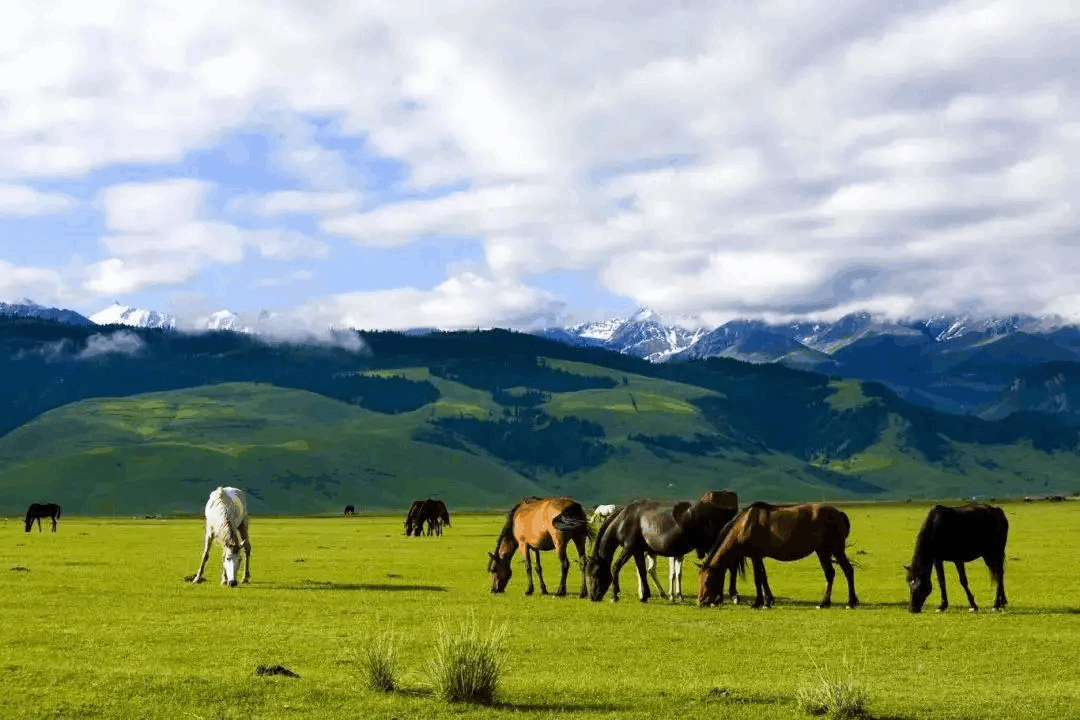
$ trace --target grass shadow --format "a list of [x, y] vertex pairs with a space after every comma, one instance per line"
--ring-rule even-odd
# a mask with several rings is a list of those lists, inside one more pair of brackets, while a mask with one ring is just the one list
[[415, 584], [411, 585], [382, 583], [337, 583], [329, 581], [304, 580], [302, 585], [277, 586], [282, 589], [291, 590], [319, 590], [342, 591], [376, 591], [399, 592], [419, 591], [434, 592], [446, 592], [447, 588], [443, 586]]

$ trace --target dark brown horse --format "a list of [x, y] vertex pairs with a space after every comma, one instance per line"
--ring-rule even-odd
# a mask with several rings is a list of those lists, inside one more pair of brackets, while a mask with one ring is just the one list
[[422, 535], [423, 522], [418, 520], [419, 513], [423, 506], [424, 500], [415, 500], [411, 505], [404, 523], [404, 527], [406, 536], [418, 536]]
[[435, 534], [441, 536], [443, 525], [450, 527], [450, 519], [447, 507], [443, 500], [426, 499], [419, 512], [420, 522], [426, 522], [428, 527], [428, 536]]
[[53, 503], [33, 503], [28, 508], [24, 519], [25, 525], [25, 532], [29, 533], [35, 520], [37, 521], [40, 533], [42, 531], [41, 518], [50, 518], [52, 522], [52, 532], [56, 532], [57, 526], [57, 522], [61, 514], [61, 507]]
[[1004, 513], [999, 507], [987, 505], [973, 505], [955, 508], [938, 505], [930, 510], [917, 536], [912, 562], [905, 567], [911, 595], [908, 610], [918, 613], [932, 590], [931, 567], [936, 569], [941, 595], [940, 611], [945, 611], [948, 607], [943, 563], [947, 561], [955, 564], [961, 585], [966, 593], [972, 612], [977, 611], [978, 607], [968, 585], [964, 564], [982, 557], [997, 587], [993, 610], [1001, 610], [1007, 603], [1004, 588], [1005, 551], [1008, 533], [1008, 522]]
[[854, 608], [858, 603], [854, 583], [854, 571], [845, 551], [846, 540], [850, 532], [850, 521], [844, 512], [834, 507], [817, 504], [777, 506], [762, 502], [755, 502], [743, 509], [722, 532], [722, 536], [701, 567], [699, 578], [699, 606], [722, 604], [723, 572], [748, 557], [752, 563], [757, 594], [753, 607], [771, 607], [774, 598], [769, 587], [764, 565], [764, 557], [786, 562], [800, 560], [816, 552], [827, 582], [824, 596], [818, 607], [831, 606], [831, 594], [835, 571], [832, 565], [834, 559], [844, 572], [849, 591], [848, 606]]
[[567, 547], [571, 542], [576, 546], [582, 569], [582, 582], [579, 597], [586, 598], [585, 563], [586, 539], [592, 535], [584, 508], [569, 497], [542, 497], [530, 496], [521, 501], [509, 511], [505, 525], [497, 538], [495, 552], [489, 552], [488, 569], [492, 577], [491, 593], [502, 593], [512, 576], [511, 561], [518, 548], [522, 551], [529, 583], [524, 595], [533, 595], [534, 588], [530, 550], [535, 554], [537, 575], [539, 579], [541, 594], [548, 594], [540, 564], [540, 551], [556, 550], [561, 566], [561, 580], [555, 596], [564, 596], [570, 562], [567, 556]]
[[[693, 550], [701, 558], [715, 544], [719, 533], [737, 513], [737, 496], [729, 491], [704, 493], [696, 503], [659, 501], [643, 499], [632, 501], [600, 526], [587, 566], [587, 573], [590, 583], [590, 599], [600, 601], [611, 586], [613, 602], [620, 597], [619, 573], [632, 557], [637, 565], [640, 602], [647, 602], [651, 596], [647, 578], [647, 555], [659, 555], [677, 559], [676, 569], [681, 571], [681, 558]], [[734, 566], [731, 572], [730, 594], [737, 601]], [[681, 581], [671, 587], [673, 601], [680, 595]]]
[[344, 510], [344, 516], [356, 515], [356, 508], [352, 505], [347, 505]]

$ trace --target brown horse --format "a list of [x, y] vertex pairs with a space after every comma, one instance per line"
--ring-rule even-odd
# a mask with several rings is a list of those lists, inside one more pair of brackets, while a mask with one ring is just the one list
[[816, 552], [827, 582], [824, 596], [818, 607], [831, 606], [831, 594], [835, 571], [832, 565], [833, 560], [840, 565], [848, 584], [849, 594], [848, 606], [852, 608], [858, 604], [854, 583], [854, 571], [845, 551], [845, 544], [850, 531], [850, 521], [844, 512], [834, 507], [817, 504], [777, 506], [762, 502], [755, 502], [743, 509], [721, 533], [720, 538], [701, 567], [699, 578], [699, 607], [721, 603], [724, 573], [745, 558], [749, 558], [753, 565], [757, 595], [753, 607], [771, 607], [774, 598], [769, 587], [764, 565], [764, 557], [786, 562], [800, 560]]
[[524, 499], [509, 511], [506, 523], [497, 539], [495, 552], [490, 552], [488, 569], [492, 577], [491, 593], [502, 593], [512, 576], [511, 561], [516, 550], [521, 549], [529, 579], [525, 595], [533, 595], [534, 587], [529, 551], [534, 552], [541, 594], [548, 594], [540, 563], [540, 551], [555, 549], [561, 565], [561, 582], [554, 596], [564, 596], [570, 562], [567, 556], [567, 546], [571, 541], [576, 546], [582, 569], [582, 582], [579, 597], [586, 598], [585, 569], [585, 540], [593, 535], [584, 508], [569, 497], [555, 497], [543, 498], [532, 496]]

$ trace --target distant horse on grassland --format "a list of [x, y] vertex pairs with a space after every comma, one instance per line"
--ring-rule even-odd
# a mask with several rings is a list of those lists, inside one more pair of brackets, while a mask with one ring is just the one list
[[911, 595], [908, 609], [917, 614], [932, 590], [931, 567], [936, 569], [942, 599], [938, 611], [946, 611], [948, 605], [943, 562], [949, 561], [955, 564], [961, 585], [966, 593], [971, 611], [977, 611], [978, 607], [969, 588], [964, 564], [982, 557], [997, 588], [993, 610], [1002, 610], [1007, 603], [1004, 587], [1005, 552], [1008, 534], [1008, 519], [999, 507], [981, 504], [955, 508], [938, 505], [930, 510], [918, 534], [911, 564], [905, 566]]
[[426, 499], [420, 511], [421, 522], [426, 522], [428, 529], [427, 533], [429, 536], [433, 534], [441, 536], [443, 526], [450, 527], [450, 517], [447, 508], [443, 500]]
[[248, 531], [248, 517], [245, 493], [241, 490], [230, 487], [219, 487], [211, 492], [204, 511], [206, 521], [205, 544], [199, 569], [192, 579], [193, 584], [204, 581], [203, 574], [213, 541], [216, 537], [223, 547], [223, 563], [221, 584], [228, 584], [231, 588], [237, 585], [237, 574], [239, 567], [241, 549], [245, 557], [245, 570], [242, 582], [248, 583], [250, 578], [250, 554], [251, 550]]
[[37, 521], [40, 533], [42, 531], [41, 518], [50, 518], [52, 522], [52, 532], [56, 532], [57, 526], [57, 522], [61, 514], [61, 508], [58, 504], [52, 503], [33, 503], [28, 507], [25, 517], [25, 532], [29, 533], [35, 520]]
[[[653, 556], [651, 571], [655, 572], [655, 555], [671, 557], [670, 592], [673, 600], [681, 596], [681, 569], [683, 556], [694, 550], [701, 558], [713, 546], [720, 531], [737, 513], [737, 496], [732, 503], [728, 497], [715, 492], [706, 492], [694, 504], [684, 501], [677, 502], [640, 499], [629, 503], [616, 515], [606, 520], [599, 530], [587, 566], [591, 600], [600, 601], [611, 586], [614, 602], [620, 598], [619, 574], [626, 562], [633, 558], [638, 568], [639, 599], [646, 603], [651, 595], [648, 585], [649, 555]], [[733, 597], [737, 597], [733, 570], [730, 590]]]
[[813, 553], [817, 554], [826, 578], [826, 590], [819, 607], [831, 606], [831, 594], [835, 571], [832, 566], [833, 558], [844, 572], [849, 591], [849, 608], [858, 605], [854, 584], [854, 571], [845, 551], [846, 541], [850, 533], [850, 520], [844, 512], [832, 506], [813, 504], [777, 506], [762, 502], [754, 502], [742, 510], [723, 530], [720, 538], [702, 565], [699, 575], [699, 606], [721, 604], [723, 573], [748, 558], [752, 561], [757, 595], [753, 607], [771, 607], [774, 598], [769, 587], [763, 560], [769, 558], [787, 562], [802, 559]]
[[524, 595], [533, 595], [534, 587], [530, 551], [534, 552], [541, 594], [547, 594], [547, 588], [542, 574], [540, 551], [555, 550], [561, 564], [561, 580], [555, 596], [564, 596], [570, 562], [567, 556], [567, 547], [571, 542], [576, 546], [582, 570], [582, 581], [579, 597], [586, 598], [585, 568], [586, 540], [592, 533], [584, 508], [569, 497], [542, 497], [530, 496], [515, 505], [508, 513], [506, 523], [497, 538], [494, 552], [489, 552], [488, 569], [492, 577], [491, 593], [503, 593], [512, 575], [511, 560], [518, 549], [522, 552], [528, 577], [528, 586]]
[[356, 508], [352, 505], [347, 505], [344, 510], [344, 516], [356, 515]]

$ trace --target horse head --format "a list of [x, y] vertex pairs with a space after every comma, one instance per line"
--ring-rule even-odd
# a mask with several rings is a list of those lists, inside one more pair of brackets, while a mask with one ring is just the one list
[[699, 590], [698, 603], [699, 607], [704, 607], [721, 604], [723, 600], [723, 583], [727, 567], [719, 558], [713, 557], [703, 563], [695, 563], [699, 570]]
[[905, 565], [906, 577], [910, 592], [910, 601], [908, 607], [909, 611], [913, 613], [920, 613], [924, 603], [931, 592], [933, 587], [929, 570], [929, 568], [924, 572], [920, 572], [911, 565]]
[[592, 601], [601, 601], [612, 583], [613, 579], [610, 562], [606, 562], [594, 557], [585, 560], [585, 569], [589, 591], [589, 596]]
[[236, 587], [241, 556], [240, 554], [241, 548], [238, 541], [234, 538], [223, 542], [223, 567], [227, 583], [231, 587]]
[[491, 593], [502, 593], [505, 589], [512, 575], [511, 561], [512, 553], [503, 558], [493, 552], [488, 552], [489, 557], [488, 570], [492, 577]]

